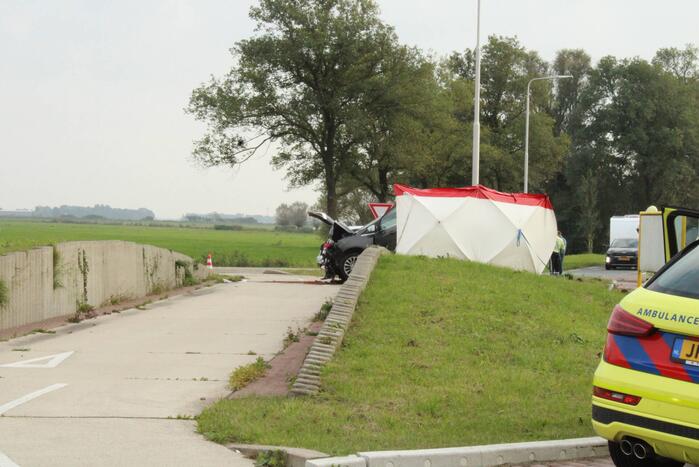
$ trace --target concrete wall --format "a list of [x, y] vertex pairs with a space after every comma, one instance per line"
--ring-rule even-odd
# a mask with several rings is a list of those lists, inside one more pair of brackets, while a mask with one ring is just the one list
[[8, 303], [0, 309], [0, 331], [75, 313], [78, 306], [83, 303], [97, 307], [109, 304], [110, 300], [137, 298], [183, 285], [184, 267], [175, 267], [178, 260], [189, 264], [190, 270], [200, 278], [208, 272], [203, 267], [193, 271], [193, 260], [185, 255], [156, 247], [120, 241], [85, 241], [81, 242], [68, 242], [0, 256], [0, 279], [8, 287], [9, 297]]

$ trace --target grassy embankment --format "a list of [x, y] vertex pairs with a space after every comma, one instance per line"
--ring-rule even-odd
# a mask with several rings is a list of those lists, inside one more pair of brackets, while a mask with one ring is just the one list
[[229, 231], [195, 228], [161, 227], [121, 225], [86, 224], [68, 224], [44, 222], [16, 221], [0, 221], [0, 254], [59, 242], [79, 240], [123, 240], [152, 245], [177, 251], [202, 261], [210, 251], [213, 256], [214, 264], [220, 266], [240, 266], [313, 267], [321, 239], [315, 234], [277, 232], [265, 230], [251, 230]]
[[566, 255], [564, 258], [564, 270], [568, 271], [569, 270], [594, 266], [604, 266], [605, 262], [605, 254], [576, 254], [574, 255]]
[[605, 284], [523, 273], [455, 260], [392, 256], [381, 259], [362, 298], [341, 350], [323, 372], [323, 392], [315, 398], [252, 398], [220, 401], [199, 416], [199, 429], [206, 437], [219, 442], [233, 441], [304, 447], [337, 454], [369, 450], [456, 446], [519, 441], [569, 438], [593, 435], [589, 423], [591, 377], [602, 349], [608, 315], [622, 294], [608, 290]]

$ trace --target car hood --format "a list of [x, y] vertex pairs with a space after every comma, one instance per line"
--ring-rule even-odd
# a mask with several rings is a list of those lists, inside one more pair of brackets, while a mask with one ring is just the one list
[[323, 212], [315, 211], [309, 211], [307, 214], [308, 216], [316, 219], [330, 226], [335, 226], [343, 231], [347, 234], [353, 234], [353, 229], [341, 222], [335, 220], [327, 214]]
[[308, 211], [307, 215], [310, 217], [314, 218], [330, 226], [331, 226], [335, 223], [334, 219], [329, 216], [325, 213], [324, 212], [320, 212]]
[[652, 324], [662, 330], [688, 335], [699, 336], [699, 299], [687, 298], [649, 290], [644, 288], [639, 288], [624, 298], [620, 304], [624, 310]]
[[607, 254], [637, 254], [638, 250], [637, 248], [610, 248], [607, 250]]

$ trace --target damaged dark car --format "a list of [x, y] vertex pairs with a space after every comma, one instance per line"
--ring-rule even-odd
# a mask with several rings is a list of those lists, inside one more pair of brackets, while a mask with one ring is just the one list
[[317, 261], [318, 265], [325, 271], [325, 279], [333, 279], [337, 276], [343, 281], [347, 280], [360, 254], [368, 247], [372, 245], [379, 245], [385, 247], [391, 251], [395, 251], [396, 245], [397, 232], [396, 223], [396, 209], [392, 208], [380, 218], [356, 230], [339, 221], [334, 220], [325, 213], [317, 212], [308, 212], [309, 216], [319, 220], [329, 226], [328, 240], [321, 245]]

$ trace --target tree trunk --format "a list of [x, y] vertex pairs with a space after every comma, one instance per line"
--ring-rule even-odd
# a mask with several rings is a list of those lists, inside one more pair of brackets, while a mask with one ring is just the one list
[[332, 162], [333, 158], [327, 155], [324, 158], [326, 198], [326, 206], [327, 214], [334, 219], [337, 219], [338, 210], [337, 189], [337, 182], [335, 175], [334, 167]]
[[335, 185], [334, 180], [331, 185], [328, 183], [326, 196], [327, 214], [334, 219], [337, 219], [337, 199]]
[[388, 200], [390, 189], [388, 181], [388, 170], [380, 166], [378, 169], [378, 178], [379, 188], [378, 201], [385, 204]]
[[321, 154], [324, 166], [326, 195], [326, 204], [327, 214], [334, 219], [337, 219], [338, 212], [337, 187], [337, 175], [335, 172], [335, 139], [336, 129], [335, 122], [330, 114], [324, 113], [323, 118], [325, 126], [324, 137], [324, 149]]

